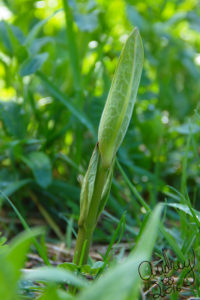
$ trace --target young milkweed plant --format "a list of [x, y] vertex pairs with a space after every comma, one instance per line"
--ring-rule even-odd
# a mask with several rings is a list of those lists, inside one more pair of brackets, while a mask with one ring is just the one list
[[78, 225], [78, 233], [74, 255], [74, 263], [81, 265], [87, 263], [87, 261], [93, 233], [99, 217], [107, 201], [111, 186], [116, 154], [124, 138], [131, 118], [141, 76], [143, 64], [143, 47], [140, 35], [136, 27], [131, 33], [127, 39], [121, 53], [108, 96], [101, 118], [98, 131], [98, 141], [92, 154], [88, 168], [83, 181], [80, 198], [80, 215]]

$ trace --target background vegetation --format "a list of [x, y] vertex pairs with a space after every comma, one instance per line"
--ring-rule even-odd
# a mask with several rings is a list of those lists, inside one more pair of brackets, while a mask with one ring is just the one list
[[[200, 21], [200, 5], [198, 0], [144, 1], [119, 0], [113, 1], [100, 0], [94, 1], [64, 1], [4, 0], [0, 5], [0, 182], [1, 230], [4, 236], [9, 238], [21, 231], [25, 227], [46, 222], [48, 227], [40, 242], [40, 255], [45, 260], [45, 241], [56, 243], [62, 241], [70, 248], [75, 236], [79, 211], [79, 201], [80, 185], [96, 141], [99, 121], [123, 43], [133, 27], [138, 26], [143, 40], [145, 56], [144, 67], [138, 95], [132, 119], [125, 139], [118, 153], [118, 162], [108, 203], [94, 235], [94, 242], [109, 244], [115, 229], [117, 237], [119, 230], [116, 224], [124, 224], [124, 212], [126, 212], [126, 224], [121, 238], [123, 242], [139, 239], [149, 215], [141, 203], [141, 198], [152, 209], [160, 202], [167, 202], [178, 209], [166, 207], [165, 214], [165, 231], [161, 230], [156, 246], [156, 251], [161, 254], [163, 245], [173, 250], [179, 258], [185, 256], [193, 247], [198, 253], [199, 245], [199, 221], [198, 216], [200, 192], [200, 149], [199, 145], [200, 127], [200, 118], [198, 102], [200, 97]], [[192, 293], [200, 296], [197, 281]], [[58, 290], [48, 286], [47, 295]], [[118, 260], [124, 256], [122, 247]], [[51, 299], [63, 299], [61, 294]], [[177, 293], [172, 299], [180, 299]], [[6, 296], [2, 299], [14, 299]]]

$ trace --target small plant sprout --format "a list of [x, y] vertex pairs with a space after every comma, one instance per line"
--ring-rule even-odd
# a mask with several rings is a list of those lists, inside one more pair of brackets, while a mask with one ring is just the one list
[[141, 76], [143, 64], [143, 49], [141, 37], [137, 29], [134, 29], [127, 39], [122, 50], [103, 112], [101, 118], [98, 131], [98, 140], [90, 160], [89, 166], [84, 178], [81, 191], [80, 200], [80, 216], [78, 225], [79, 227], [74, 256], [74, 263], [81, 265], [87, 263], [92, 236], [99, 216], [104, 208], [110, 191], [111, 186], [116, 153], [124, 138], [131, 118]]

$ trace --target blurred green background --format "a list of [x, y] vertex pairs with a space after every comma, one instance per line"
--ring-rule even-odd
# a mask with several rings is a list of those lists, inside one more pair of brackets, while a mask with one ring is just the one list
[[[127, 36], [136, 25], [139, 29], [143, 40], [145, 56], [143, 73], [133, 116], [125, 139], [118, 154], [118, 158], [127, 175], [147, 202], [152, 208], [159, 201], [170, 195], [170, 185], [181, 191], [185, 182], [183, 173], [187, 158], [187, 189], [192, 200], [200, 208], [198, 201], [200, 194], [200, 147], [199, 143], [200, 129], [200, 117], [198, 107], [200, 96], [200, 6], [199, 0], [143, 1], [116, 0], [112, 1], [100, 0], [96, 1], [54, 0], [37, 1], [29, 0], [5, 0], [0, 2], [0, 170], [1, 210], [0, 219], [10, 218], [8, 223], [3, 222], [1, 226], [8, 233], [15, 233], [19, 230], [13, 219], [14, 213], [5, 199], [5, 195], [9, 196], [31, 226], [34, 218], [45, 218], [45, 213], [58, 224], [63, 232], [68, 223], [78, 218], [80, 185], [97, 138], [97, 128], [121, 49]], [[140, 224], [142, 219], [140, 207], [130, 193], [116, 167], [111, 194], [106, 209], [109, 215], [105, 213], [95, 234], [97, 240], [106, 240], [105, 232], [112, 232], [114, 226], [110, 221], [112, 215], [118, 218], [127, 210], [127, 222], [131, 225]]]

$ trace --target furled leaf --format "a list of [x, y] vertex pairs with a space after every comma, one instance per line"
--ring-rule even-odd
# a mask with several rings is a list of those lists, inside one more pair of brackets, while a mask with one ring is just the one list
[[113, 173], [114, 166], [115, 164], [115, 159], [112, 163], [112, 167], [111, 165], [108, 176], [106, 181], [105, 184], [102, 194], [100, 203], [97, 216], [97, 221], [99, 217], [105, 206], [109, 196], [112, 183]]
[[140, 34], [136, 28], [129, 36], [122, 51], [109, 93], [100, 122], [98, 133], [99, 147], [104, 166], [109, 167], [125, 135], [131, 118], [140, 80], [143, 63], [143, 48]]
[[89, 166], [84, 178], [82, 185], [80, 199], [80, 223], [82, 219], [82, 218], [86, 218], [88, 213], [91, 201], [93, 194], [95, 181], [99, 158], [99, 151], [97, 146], [96, 146], [93, 152], [92, 156], [90, 160]]

